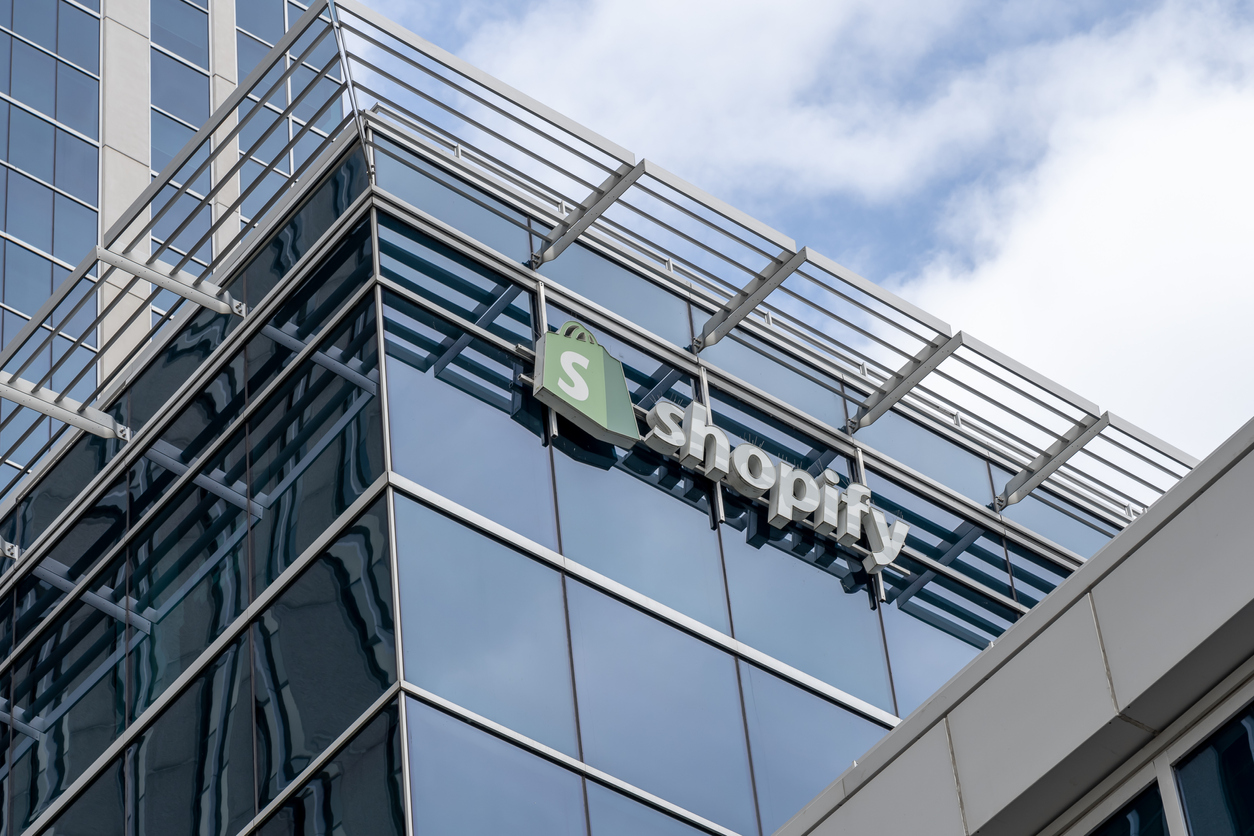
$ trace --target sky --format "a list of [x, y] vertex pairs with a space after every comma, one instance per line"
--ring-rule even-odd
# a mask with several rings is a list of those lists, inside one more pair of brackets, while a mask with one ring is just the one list
[[1019, 360], [1106, 408], [1201, 458], [1253, 416], [1254, 304], [1254, 3], [1184, 0], [1155, 3], [921, 0], [630, 0], [369, 0], [370, 5], [424, 37], [632, 151], [660, 165]]

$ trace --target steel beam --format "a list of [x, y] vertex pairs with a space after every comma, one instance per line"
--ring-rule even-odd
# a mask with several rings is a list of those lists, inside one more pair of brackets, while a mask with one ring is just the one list
[[533, 256], [531, 265], [534, 269], [558, 256], [586, 230], [590, 225], [606, 211], [646, 172], [647, 160], [642, 160], [629, 168], [625, 163], [603, 183], [585, 202], [581, 207], [570, 214], [548, 236], [549, 245], [540, 253]]
[[1043, 452], [1020, 472], [1010, 479], [994, 502], [995, 509], [999, 510], [1016, 503], [1025, 497], [1111, 423], [1111, 415], [1107, 412], [1098, 417], [1086, 416], [1061, 438]]
[[899, 371], [868, 397], [856, 416], [850, 420], [848, 429], [851, 434], [871, 424], [885, 413], [945, 360], [964, 344], [964, 333], [960, 332], [942, 342], [930, 343]]
[[707, 321], [695, 342], [699, 351], [718, 342], [747, 316], [764, 299], [807, 261], [812, 257], [808, 247], [804, 247], [794, 254], [781, 253], [780, 257], [748, 283]]
[[178, 295], [198, 305], [212, 310], [220, 314], [235, 314], [243, 317], [246, 311], [243, 301], [235, 301], [224, 289], [203, 281], [197, 283], [195, 277], [179, 272], [171, 274], [161, 271], [150, 265], [144, 265], [97, 245], [95, 254], [98, 260]]
[[130, 430], [117, 422], [113, 417], [104, 412], [78, 402], [5, 372], [0, 372], [0, 397], [43, 414], [61, 422], [103, 438], [130, 439]]

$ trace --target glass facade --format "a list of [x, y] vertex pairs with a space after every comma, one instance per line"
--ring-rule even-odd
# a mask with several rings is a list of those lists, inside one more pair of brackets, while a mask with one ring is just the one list
[[1177, 766], [1176, 775], [1186, 819], [1192, 836], [1239, 836], [1254, 831], [1254, 707], [1247, 707]]
[[[727, 834], [769, 836], [1116, 532], [1101, 517], [1042, 490], [1003, 514], [990, 507], [1003, 478], [996, 463], [895, 410], [853, 435], [847, 431], [867, 393], [786, 342], [741, 325], [724, 341], [697, 352], [693, 342], [708, 314], [694, 284], [662, 282], [604, 241], [588, 236], [542, 264], [532, 258], [554, 234], [553, 218], [470, 175], [413, 133], [352, 124], [338, 42], [326, 10], [273, 0], [237, 0], [233, 16], [238, 78], [259, 75], [237, 99], [238, 140], [183, 150], [212, 110], [214, 6], [195, 0], [150, 0], [152, 219], [141, 235], [155, 265], [199, 273], [220, 305], [168, 288], [142, 313], [162, 329], [99, 410], [127, 435], [73, 431], [37, 475], [9, 496], [0, 524], [5, 553], [0, 593], [0, 833], [255, 834]], [[713, 430], [802, 472], [869, 486], [874, 512], [910, 526], [902, 552], [875, 582], [857, 551], [803, 524], [770, 525], [764, 499], [749, 497], [640, 443], [623, 449], [595, 439], [534, 396], [537, 341], [566, 321], [584, 322], [622, 370], [642, 436], [647, 411], [661, 402], [708, 407]], [[9, 174], [50, 189], [51, 238], [6, 225], [5, 258], [48, 261], [46, 296], [96, 239], [97, 131], [57, 121], [58, 86], [49, 112], [18, 96], [15, 68], [9, 107]], [[19, 46], [99, 81], [98, 13], [61, 0], [41, 29], [15, 12], [3, 31], [16, 69]], [[66, 262], [58, 257], [62, 197], [93, 215]], [[5, 284], [5, 321], [43, 303], [34, 290], [11, 304]], [[237, 175], [242, 193], [228, 213], [220, 183]], [[227, 226], [238, 249], [225, 259], [219, 236]], [[417, 132], [440, 142], [440, 123]]]

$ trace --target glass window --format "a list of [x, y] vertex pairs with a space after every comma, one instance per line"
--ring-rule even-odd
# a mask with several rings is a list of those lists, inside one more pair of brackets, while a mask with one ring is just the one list
[[848, 768], [884, 735], [887, 730], [741, 660], [740, 667], [755, 780], [764, 834], [774, 832]]
[[772, 457], [802, 469], [818, 471], [819, 466], [831, 469], [847, 479], [849, 472], [847, 461], [843, 457], [806, 435], [732, 396], [711, 387], [711, 399], [715, 425], [726, 432], [733, 446], [745, 442], [758, 446]]
[[182, 0], [151, 0], [151, 17], [152, 41], [199, 66], [207, 69], [209, 56], [208, 14]]
[[567, 582], [578, 705], [585, 762], [740, 833], [757, 833], [735, 660], [731, 656], [580, 583]]
[[54, 230], [52, 254], [68, 264], [77, 264], [91, 252], [97, 241], [97, 215], [95, 211], [80, 204], [58, 193], [54, 199]]
[[887, 644], [899, 717], [906, 717], [930, 697], [955, 674], [977, 655], [979, 649], [917, 617], [890, 605], [880, 607]]
[[[1164, 820], [1162, 800], [1157, 784], [1154, 784], [1118, 813], [1089, 836], [1167, 836], [1168, 829]], [[1193, 829], [1194, 836], [1235, 832], [1209, 829], [1198, 830]]]
[[396, 496], [396, 519], [406, 678], [417, 685], [569, 755], [578, 757], [562, 579], [560, 574], [405, 497]]
[[[151, 166], [153, 171], [162, 172], [192, 138], [195, 133], [192, 129], [154, 109], [150, 114], [151, 120], [151, 139], [152, 147]], [[172, 173], [172, 180], [182, 185], [182, 180], [192, 175], [204, 162], [208, 156], [208, 144], [203, 144], [177, 171]], [[210, 183], [209, 169], [207, 166], [188, 187], [202, 196], [208, 193]]]
[[861, 441], [940, 483], [982, 504], [992, 503], [993, 498], [988, 466], [985, 460], [902, 416], [890, 411], [868, 426], [858, 430], [856, 437]]
[[94, 73], [99, 72], [99, 19], [65, 2], [59, 4], [57, 50], [59, 55]]
[[12, 95], [21, 102], [50, 116], [56, 116], [56, 97], [57, 63], [56, 59], [23, 42], [14, 41], [12, 45]]
[[[298, 67], [291, 77], [291, 93], [293, 101], [299, 99], [292, 114], [301, 123], [314, 122], [313, 129], [329, 133], [339, 123], [344, 114], [338, 82], [330, 77], [332, 72], [317, 80], [317, 72], [303, 65]], [[338, 65], [338, 55], [334, 53], [334, 36], [328, 36], [323, 42], [322, 47], [329, 45]], [[299, 129], [299, 124], [293, 127], [293, 136]], [[325, 63], [320, 61], [318, 72]]]
[[724, 526], [722, 536], [735, 637], [753, 647], [891, 713], [894, 709], [883, 639], [878, 618], [862, 592], [846, 593], [840, 578], [781, 549], [769, 547], [754, 548], [746, 542], [746, 535]]
[[1003, 516], [1018, 523], [1085, 558], [1091, 557], [1113, 537], [1116, 531], [1082, 511], [1040, 490], [1001, 510]]
[[414, 831], [429, 836], [464, 836], [484, 834], [508, 834], [512, 836], [582, 836], [586, 833], [582, 786], [579, 776], [424, 704], [407, 699], [407, 717], [410, 752]]
[[[710, 524], [708, 486], [697, 482], [676, 464], [641, 446], [627, 453], [607, 444], [587, 445], [591, 450], [576, 449], [572, 437], [576, 428], [561, 422], [562, 451], [553, 454], [563, 548], [565, 555], [643, 594], [726, 633], [730, 632], [718, 539]], [[598, 452], [606, 461], [589, 461]]]
[[[241, 128], [239, 136], [240, 152], [265, 165], [276, 160], [275, 171], [284, 174], [291, 174], [290, 160], [283, 152], [290, 138], [288, 123], [281, 113], [271, 107], [258, 104], [247, 98], [240, 106], [239, 113]], [[260, 194], [255, 193], [246, 198], [244, 211], [246, 215], [253, 216], [264, 206], [270, 195], [264, 188], [259, 187]]]
[[[22, 207], [22, 211], [9, 211], [7, 221], [7, 231], [27, 243], [45, 252], [52, 252], [52, 219], [53, 193], [51, 189], [15, 171], [10, 171], [8, 175], [8, 207]], [[29, 292], [29, 299], [38, 298], [40, 303], [50, 295], [50, 286], [45, 290], [42, 276], [47, 273], [50, 284], [50, 267], [32, 270], [32, 288]], [[18, 259], [40, 258], [33, 254], [17, 253], [9, 242], [6, 255], [7, 274], [12, 277], [22, 276], [25, 284], [25, 274], [19, 266]], [[39, 303], [31, 307], [14, 306], [33, 314]]]
[[53, 182], [57, 187], [90, 204], [97, 205], [98, 165], [98, 152], [95, 147], [65, 131], [58, 129], [56, 133], [55, 150], [55, 174]]
[[391, 434], [395, 469], [419, 483], [550, 548], [557, 548], [548, 452], [541, 443], [542, 415], [539, 405], [518, 379], [524, 368], [520, 359], [464, 333], [460, 328], [388, 294], [385, 315], [389, 419], [397, 429]]
[[[1216, 834], [1245, 834], [1254, 831], [1254, 716], [1254, 707], [1248, 707], [1177, 766], [1177, 775], [1186, 818], [1193, 836], [1209, 836]], [[1161, 801], [1156, 809], [1161, 812]]]
[[[104, 771], [57, 819], [45, 833], [49, 836], [78, 836], [89, 833], [114, 834], [125, 832], [125, 790], [123, 768], [123, 760], [119, 759], [108, 766]], [[15, 824], [23, 820], [18, 817], [28, 800], [14, 798]]]
[[1032, 608], [1047, 594], [1070, 575], [1071, 571], [1008, 540], [1007, 547], [1014, 583], [1016, 600]]
[[[741, 332], [737, 332], [700, 351], [703, 359], [833, 427], [844, 429], [846, 418], [840, 382], [823, 375], [761, 341]], [[702, 325], [707, 313], [694, 310], [694, 314]], [[823, 379], [824, 383], [816, 382], [815, 378]]]
[[315, 834], [368, 834], [372, 836], [401, 836], [405, 830], [401, 746], [398, 711], [393, 704], [368, 723], [334, 758], [315, 774], [307, 784], [256, 831], [257, 836], [303, 836]]
[[[93, 139], [98, 137], [99, 81], [66, 63], [56, 62], [56, 120]], [[206, 102], [207, 100], [207, 79], [206, 81]]]
[[9, 118], [9, 162], [35, 177], [47, 182], [54, 182], [54, 138], [55, 130], [52, 124], [20, 108], [14, 107]]
[[56, 51], [57, 0], [19, 0], [13, 4], [13, 30], [52, 51]]
[[[539, 240], [528, 229], [529, 220], [526, 216], [390, 142], [381, 139], [377, 146], [382, 153], [376, 155], [377, 180], [380, 187], [488, 246], [520, 262], [526, 262]], [[539, 236], [547, 235], [547, 230], [537, 230]]]
[[687, 301], [581, 244], [571, 244], [558, 258], [541, 266], [538, 271], [572, 291], [604, 307], [678, 346], [685, 347], [691, 344]]
[[587, 800], [592, 836], [705, 836], [705, 831], [696, 829], [668, 815], [625, 796], [593, 781], [588, 781], [586, 785]]
[[[243, 32], [237, 32], [237, 65], [238, 77], [241, 83], [248, 78], [249, 74], [258, 66], [269, 52], [271, 47], [261, 43]], [[258, 97], [273, 85], [284, 72], [283, 62], [281, 60], [253, 89]], [[286, 103], [286, 86], [284, 83], [268, 101], [283, 109]]]
[[[5, 252], [6, 278], [4, 292], [5, 303], [21, 311], [33, 314], [51, 294], [51, 262], [35, 253], [10, 241], [6, 241], [4, 247]], [[38, 198], [44, 196], [51, 197], [50, 191], [15, 173], [10, 172], [10, 200], [14, 197], [13, 185], [15, 180], [21, 180], [16, 194], [31, 197], [33, 202], [27, 205], [27, 211], [38, 210], [39, 206]], [[38, 379], [43, 374], [34, 375], [31, 366], [23, 373], [24, 377]], [[15, 235], [20, 234], [11, 227], [9, 231]]]
[[236, 0], [236, 20], [237, 26], [275, 45], [285, 32], [283, 4], [282, 0]]
[[194, 126], [200, 126], [209, 116], [209, 81], [207, 76], [154, 49], [151, 53], [152, 100], [154, 105]]

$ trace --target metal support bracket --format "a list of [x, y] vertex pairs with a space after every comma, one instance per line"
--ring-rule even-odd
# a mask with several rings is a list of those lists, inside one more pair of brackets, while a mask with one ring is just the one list
[[811, 257], [809, 247], [804, 247], [795, 254], [781, 253], [779, 258], [749, 282], [705, 323], [701, 333], [695, 340], [695, 346], [699, 351], [718, 342], [737, 325], [765, 298]]
[[[310, 357], [311, 362], [326, 369], [350, 382], [373, 395], [377, 393], [377, 385], [367, 375], [345, 363], [335, 359], [321, 350], [316, 350]], [[262, 334], [276, 343], [294, 352], [298, 352], [304, 349], [307, 343], [289, 332], [272, 325], [262, 327]]]
[[868, 397], [856, 416], [849, 421], [848, 430], [850, 434], [871, 424], [885, 413], [963, 344], [964, 334], [960, 332], [940, 342], [930, 343], [890, 379]]
[[630, 168], [625, 164], [614, 173], [584, 202], [583, 206], [564, 218], [547, 238], [550, 243], [543, 251], [534, 255], [531, 260], [531, 269], [536, 269], [542, 264], [553, 260], [581, 235], [592, 223], [606, 211], [646, 172], [647, 161], [643, 159]]
[[1071, 457], [1110, 425], [1111, 417], [1108, 412], [1098, 417], [1087, 416], [1016, 475], [1010, 479], [994, 502], [995, 510], [1000, 510], [1021, 500], [1042, 483]]
[[198, 305], [222, 314], [246, 315], [245, 303], [234, 299], [224, 289], [181, 272], [173, 274], [164, 273], [150, 265], [144, 265], [97, 245], [95, 253], [98, 260], [178, 295]]
[[[944, 566], [949, 566], [984, 534], [984, 530], [969, 522], [964, 521], [954, 533], [958, 535], [958, 539], [937, 562]], [[931, 570], [925, 570], [892, 598], [900, 606], [904, 604], [920, 591], [937, 576], [936, 572]]]
[[132, 434], [129, 429], [115, 421], [113, 417], [95, 408], [80, 404], [73, 400], [5, 372], [0, 372], [0, 397], [43, 414], [61, 422], [103, 438], [117, 438], [127, 442]]

